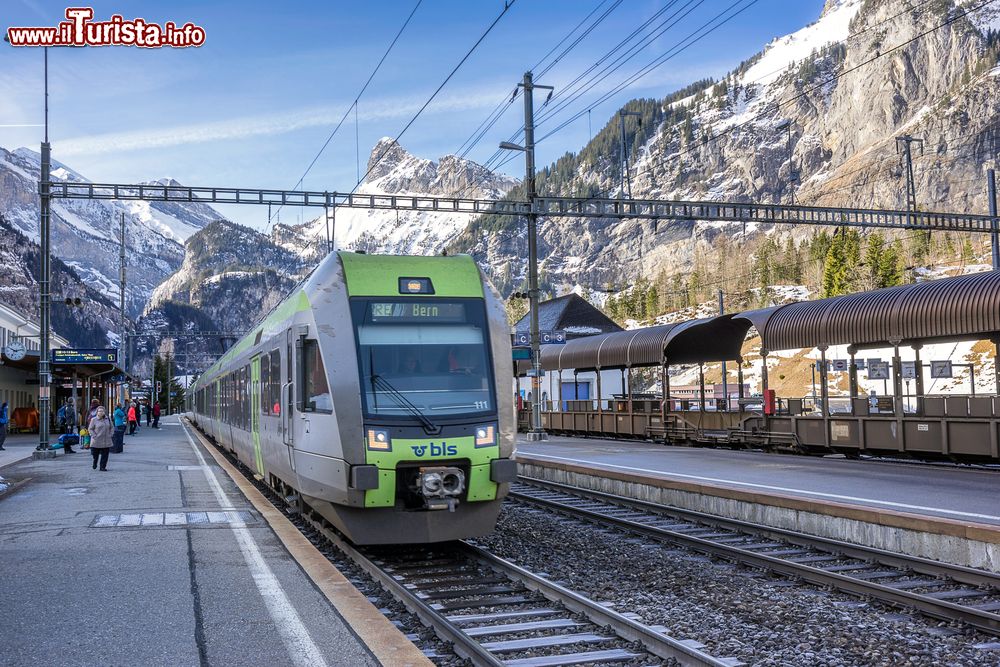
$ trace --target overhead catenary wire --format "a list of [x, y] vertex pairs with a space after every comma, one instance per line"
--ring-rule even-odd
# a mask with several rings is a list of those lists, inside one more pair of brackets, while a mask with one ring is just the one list
[[[347, 108], [334, 128], [327, 137], [322, 145], [292, 189], [296, 190], [302, 185], [305, 179], [320, 158], [352, 111], [355, 110], [355, 117], [357, 122], [357, 106], [362, 96], [368, 88], [421, 5], [424, 0], [417, 0], [413, 8], [394, 37], [354, 99], [351, 105]], [[280, 212], [281, 205], [274, 213]], [[269, 216], [268, 225], [272, 222]]]
[[[441, 83], [393, 139], [393, 144], [397, 144], [402, 137], [410, 128], [458, 71], [482, 43], [495, 27], [514, 5], [517, 0], [505, 0], [503, 9], [484, 31], [478, 39], [449, 73]], [[378, 157], [373, 160], [364, 174], [351, 190], [352, 194], [381, 162], [389, 152], [391, 148], [387, 148]]]

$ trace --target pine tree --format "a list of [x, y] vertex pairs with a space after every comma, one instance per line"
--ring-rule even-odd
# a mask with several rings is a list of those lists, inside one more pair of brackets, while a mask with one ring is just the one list
[[824, 263], [822, 279], [822, 297], [827, 298], [847, 293], [846, 287], [847, 275], [847, 263], [845, 255], [845, 240], [843, 234], [835, 234], [828, 249]]
[[890, 287], [903, 284], [904, 280], [904, 269], [902, 257], [902, 248], [900, 243], [897, 241], [884, 249], [879, 259], [879, 265], [877, 275], [877, 283], [876, 287]]

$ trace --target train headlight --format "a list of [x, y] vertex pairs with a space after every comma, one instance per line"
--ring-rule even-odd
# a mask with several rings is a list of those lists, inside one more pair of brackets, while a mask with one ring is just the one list
[[475, 429], [475, 447], [484, 447], [496, 445], [496, 428], [494, 424], [489, 424], [487, 425], [477, 426]]
[[391, 451], [391, 439], [388, 431], [381, 429], [367, 429], [367, 447], [369, 450], [382, 451]]

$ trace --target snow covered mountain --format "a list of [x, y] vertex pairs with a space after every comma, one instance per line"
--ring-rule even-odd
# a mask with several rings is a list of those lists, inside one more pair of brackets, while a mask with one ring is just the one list
[[[373, 147], [368, 163], [368, 175], [356, 192], [363, 194], [385, 194], [500, 199], [517, 184], [517, 180], [495, 173], [476, 163], [450, 154], [435, 161], [414, 157], [391, 138], [383, 138]], [[436, 254], [470, 224], [471, 216], [464, 214], [378, 211], [339, 209], [336, 214], [335, 236], [338, 247], [385, 253], [408, 254]], [[308, 241], [304, 245], [298, 238], [294, 242], [284, 241], [291, 247], [315, 249], [326, 236], [326, 216], [322, 215], [309, 222], [289, 229]]]
[[[177, 269], [183, 259], [183, 242], [193, 233], [223, 216], [205, 204], [177, 202], [128, 202], [73, 200], [54, 200], [52, 206], [52, 254], [67, 264], [94, 289], [103, 293], [117, 305], [118, 299], [119, 236], [121, 215], [125, 215], [128, 290], [126, 296], [126, 308], [130, 315], [136, 316], [141, 312], [154, 288]], [[37, 186], [40, 170], [39, 154], [23, 147], [10, 152], [0, 147], [0, 211], [12, 226], [30, 238], [38, 238], [38, 207]], [[54, 161], [51, 176], [56, 181], [89, 182], [86, 178], [66, 165]]]
[[[702, 80], [663, 98], [634, 100], [624, 106], [643, 115], [641, 124], [629, 117], [626, 128], [633, 196], [676, 199], [777, 202], [885, 208], [906, 208], [905, 184], [895, 139], [905, 133], [924, 140], [922, 153], [914, 147], [918, 206], [931, 210], [987, 212], [984, 164], [997, 153], [995, 116], [1000, 108], [1000, 8], [987, 7], [962, 15], [982, 3], [950, 0], [916, 3], [905, 0], [828, 0], [817, 22], [773, 42], [718, 81]], [[699, 261], [712, 266], [720, 238], [740, 240], [743, 227], [737, 224], [564, 219], [546, 218], [541, 222], [539, 248], [547, 288], [560, 294], [578, 285], [600, 289], [662, 274], [688, 276]], [[616, 113], [586, 147], [562, 158], [539, 175], [539, 192], [546, 194], [618, 196], [620, 132]], [[517, 221], [485, 215], [460, 233], [450, 249], [474, 253], [505, 293], [517, 289], [525, 274], [526, 241]], [[813, 230], [749, 226], [751, 237], [765, 233], [800, 238]]]

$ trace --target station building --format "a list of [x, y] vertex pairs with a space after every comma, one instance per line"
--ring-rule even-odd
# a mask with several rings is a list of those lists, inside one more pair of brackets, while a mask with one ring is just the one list
[[[7, 401], [12, 429], [16, 429], [20, 426], [37, 428], [37, 402], [39, 347], [40, 330], [37, 322], [10, 306], [0, 303], [0, 350], [6, 350], [9, 343], [22, 343], [26, 352], [23, 358], [15, 361], [7, 357], [5, 353], [0, 352], [0, 403]], [[52, 349], [68, 347], [69, 341], [54, 333], [50, 339]]]
[[[592, 336], [622, 331], [621, 327], [597, 308], [574, 292], [539, 304], [539, 331], [563, 331], [567, 341]], [[547, 371], [545, 377], [541, 383], [543, 403], [561, 400], [595, 401], [599, 399], [608, 399], [624, 391], [625, 383], [617, 369], [601, 372], [600, 383], [596, 371], [575, 373], [570, 369], [559, 371]], [[530, 378], [517, 377], [517, 394], [523, 404], [530, 404], [532, 397]], [[530, 313], [519, 319], [514, 328], [515, 333], [528, 333], [530, 329]], [[527, 362], [519, 362], [517, 369], [519, 377], [531, 364]]]

